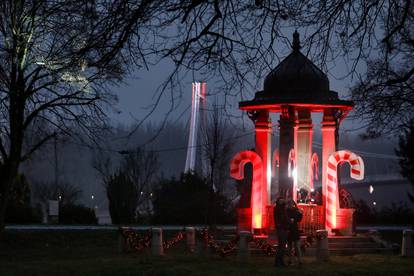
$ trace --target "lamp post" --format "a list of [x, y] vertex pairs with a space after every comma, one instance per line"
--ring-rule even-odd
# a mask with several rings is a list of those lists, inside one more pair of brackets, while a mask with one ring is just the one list
[[55, 132], [54, 139], [54, 167], [55, 185], [55, 197], [58, 198], [58, 165], [57, 148], [57, 135]]

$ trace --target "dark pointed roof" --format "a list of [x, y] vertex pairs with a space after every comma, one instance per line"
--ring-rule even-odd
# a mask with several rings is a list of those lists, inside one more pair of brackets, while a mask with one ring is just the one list
[[264, 86], [263, 91], [256, 92], [255, 98], [250, 101], [240, 102], [240, 108], [245, 109], [251, 105], [270, 104], [296, 104], [294, 103], [303, 104], [341, 104], [352, 106], [352, 102], [340, 100], [336, 92], [329, 90], [329, 81], [326, 74], [323, 72], [304, 55], [300, 51], [300, 44], [299, 35], [296, 30], [293, 35], [292, 48], [292, 52], [278, 65], [267, 75], [264, 81]]

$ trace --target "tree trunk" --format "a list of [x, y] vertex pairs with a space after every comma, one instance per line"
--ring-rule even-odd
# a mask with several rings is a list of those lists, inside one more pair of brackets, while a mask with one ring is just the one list
[[2, 178], [5, 181], [1, 184], [0, 209], [0, 233], [5, 231], [5, 220], [7, 208], [7, 205], [12, 187], [19, 171], [23, 142], [23, 137], [24, 133], [23, 126], [25, 108], [24, 89], [24, 81], [22, 72], [16, 80], [16, 74], [15, 70], [12, 70], [12, 75], [11, 79], [16, 81], [12, 81], [10, 92], [10, 107], [9, 111], [10, 135], [10, 149], [8, 158], [3, 162], [3, 174]]
[[15, 177], [17, 174], [17, 168], [11, 168], [13, 167], [9, 165], [3, 165], [3, 173], [1, 177], [5, 180], [1, 183], [0, 209], [0, 234], [4, 233], [5, 227], [5, 221], [7, 209], [8, 202], [10, 194], [11, 188], [13, 186]]

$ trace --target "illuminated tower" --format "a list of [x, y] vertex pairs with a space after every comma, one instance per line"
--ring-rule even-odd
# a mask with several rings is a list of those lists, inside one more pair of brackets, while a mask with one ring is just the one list
[[184, 172], [186, 173], [191, 172], [195, 172], [196, 168], [197, 148], [198, 150], [197, 138], [200, 127], [200, 122], [202, 121], [202, 117], [199, 110], [203, 110], [205, 99], [206, 83], [202, 82], [196, 82], [192, 84], [192, 103], [190, 123], [189, 131], [189, 135], [185, 168]]

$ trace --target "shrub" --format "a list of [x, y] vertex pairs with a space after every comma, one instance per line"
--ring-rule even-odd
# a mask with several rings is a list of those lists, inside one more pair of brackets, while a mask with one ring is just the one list
[[40, 209], [38, 208], [31, 208], [31, 207], [27, 205], [15, 204], [8, 204], [5, 220], [6, 223], [15, 224], [24, 224], [37, 223], [41, 223], [42, 219], [42, 214]]
[[5, 218], [6, 223], [20, 224], [37, 223], [41, 223], [41, 212], [40, 208], [32, 208], [30, 205], [30, 195], [31, 185], [27, 180], [24, 175], [18, 175], [17, 180], [14, 186], [12, 187], [10, 195], [7, 206], [7, 210]]
[[154, 222], [160, 224], [216, 224], [231, 223], [235, 221], [235, 212], [229, 200], [224, 196], [219, 193], [213, 191], [204, 179], [194, 174], [185, 174], [178, 180], [173, 179], [164, 181], [158, 190], [154, 193], [155, 198], [153, 202], [154, 210]]
[[97, 224], [98, 220], [93, 209], [81, 205], [71, 204], [66, 204], [68, 205], [64, 205], [59, 208], [59, 223], [62, 224]]

